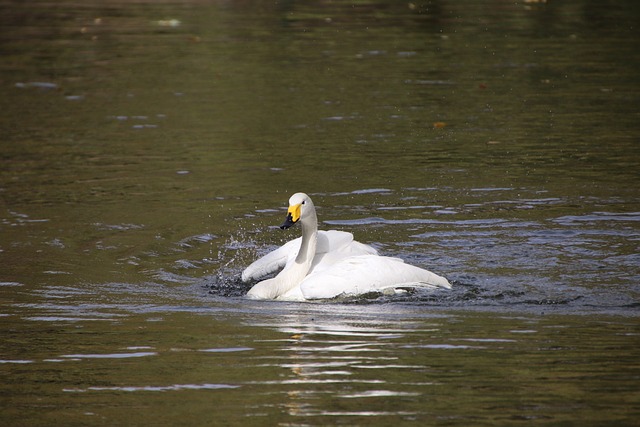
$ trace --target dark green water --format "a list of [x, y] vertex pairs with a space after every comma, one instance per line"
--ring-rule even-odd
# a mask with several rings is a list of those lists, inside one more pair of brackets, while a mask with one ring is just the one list
[[[5, 425], [383, 425], [416, 423], [422, 425], [634, 425], [640, 413], [640, 311], [640, 95], [639, 8], [634, 1], [549, 2], [476, 1], [282, 2], [0, 1], [0, 318], [4, 343], [0, 347], [0, 421]], [[289, 195], [300, 190], [313, 195], [322, 228], [346, 229], [381, 251], [449, 277], [455, 287], [449, 292], [307, 304], [247, 301], [238, 274], [257, 256], [299, 233], [278, 230]]]

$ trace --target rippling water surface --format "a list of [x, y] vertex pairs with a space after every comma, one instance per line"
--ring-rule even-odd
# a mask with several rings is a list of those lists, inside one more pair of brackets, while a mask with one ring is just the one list
[[[640, 195], [638, 8], [634, 2], [391, 2], [88, 2], [0, 1], [0, 321], [4, 327], [0, 355], [0, 422], [4, 425], [495, 425], [635, 425], [640, 414], [640, 302]], [[299, 229], [279, 230], [290, 193], [309, 192], [317, 206], [321, 227], [345, 230], [384, 253], [445, 275], [454, 289], [301, 303], [249, 301], [239, 273], [254, 259], [299, 234]]]

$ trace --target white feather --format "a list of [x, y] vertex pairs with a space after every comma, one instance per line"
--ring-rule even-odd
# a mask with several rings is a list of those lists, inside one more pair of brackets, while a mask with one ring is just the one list
[[404, 263], [401, 259], [381, 256], [370, 246], [355, 241], [351, 233], [333, 230], [318, 232], [315, 208], [309, 196], [303, 193], [296, 193], [290, 199], [289, 213], [296, 209], [300, 211], [299, 221], [302, 227], [302, 237], [290, 241], [259, 259], [246, 268], [242, 274], [242, 281], [256, 280], [282, 268], [281, 272], [273, 278], [257, 283], [247, 294], [250, 298], [266, 299], [307, 300], [332, 298], [343, 295], [357, 295], [374, 291], [383, 291], [399, 287], [452, 288], [447, 279], [429, 271]]
[[[310, 271], [321, 271], [338, 261], [348, 257], [367, 254], [376, 255], [377, 251], [372, 247], [356, 241], [351, 233], [334, 230], [318, 231], [317, 247]], [[242, 273], [242, 280], [246, 282], [259, 279], [292, 264], [296, 259], [302, 240], [302, 236], [288, 242], [250, 264]]]
[[331, 268], [324, 271], [308, 275], [300, 284], [301, 292], [305, 299], [324, 299], [345, 296], [357, 295], [375, 291], [383, 291], [390, 288], [403, 287], [422, 287], [433, 288], [437, 287], [450, 288], [451, 286], [446, 279], [431, 272], [405, 263], [402, 259], [372, 255], [362, 255], [348, 258], [334, 264]]

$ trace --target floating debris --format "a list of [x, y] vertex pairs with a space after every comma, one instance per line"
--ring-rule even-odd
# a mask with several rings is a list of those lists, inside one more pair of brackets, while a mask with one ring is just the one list
[[160, 20], [156, 21], [156, 25], [163, 27], [178, 27], [182, 24], [180, 20], [174, 19], [169, 19], [167, 20]]
[[58, 85], [54, 83], [48, 82], [19, 82], [15, 84], [15, 87], [20, 88], [36, 88], [46, 90], [50, 90], [57, 89]]

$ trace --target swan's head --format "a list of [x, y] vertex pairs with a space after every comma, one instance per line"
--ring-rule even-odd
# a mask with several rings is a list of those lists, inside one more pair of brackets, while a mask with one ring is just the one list
[[308, 195], [304, 193], [295, 193], [289, 200], [289, 205], [286, 220], [279, 228], [286, 229], [292, 226], [300, 220], [304, 222], [305, 218], [309, 218], [315, 215], [315, 209], [313, 203]]

